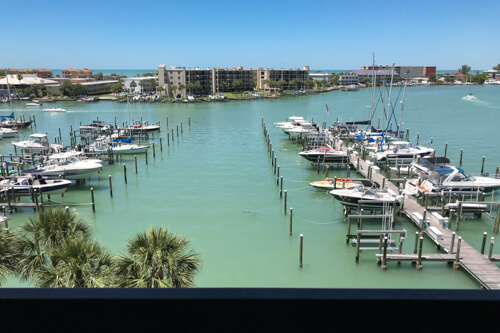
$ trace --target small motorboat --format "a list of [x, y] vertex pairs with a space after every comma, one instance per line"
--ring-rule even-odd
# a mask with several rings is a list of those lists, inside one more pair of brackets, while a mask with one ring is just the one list
[[367, 179], [360, 179], [340, 178], [334, 179], [336, 178], [326, 178], [326, 179], [309, 183], [309, 185], [316, 188], [329, 190], [346, 188], [350, 188], [359, 186], [367, 188], [372, 188], [370, 187], [378, 188], [380, 187], [378, 183]]
[[18, 177], [16, 182], [7, 179], [0, 181], [0, 194], [6, 194], [8, 190], [13, 191], [16, 196], [26, 195], [30, 195], [32, 190], [37, 190], [38, 193], [47, 194], [47, 195], [64, 193], [63, 192], [73, 183], [69, 180], [63, 179], [45, 180], [41, 175], [34, 175], [28, 176]]
[[77, 157], [81, 155], [81, 152], [68, 152], [51, 155], [46, 165], [31, 169], [23, 170], [22, 174], [39, 175], [45, 178], [50, 179], [64, 178], [67, 179], [82, 179], [92, 175], [102, 168], [102, 161], [94, 159], [90, 160], [83, 160]]
[[66, 112], [66, 110], [62, 108], [61, 108], [53, 107], [55, 108], [50, 108], [42, 110], [45, 112]]
[[94, 143], [88, 146], [89, 153], [100, 154], [106, 154], [110, 149], [113, 154], [137, 154], [146, 153], [149, 146], [145, 145], [130, 144], [126, 143], [125, 144], [109, 141], [106, 137], [102, 137], [96, 139]]
[[328, 145], [306, 151], [299, 152], [299, 155], [312, 162], [329, 163], [345, 163], [349, 162], [349, 155], [345, 152], [341, 150], [337, 150]]
[[366, 188], [358, 186], [359, 187], [340, 189], [336, 189], [329, 192], [332, 195], [345, 206], [352, 207], [356, 207], [360, 206], [365, 209], [382, 210], [388, 206], [399, 206], [403, 200], [404, 197], [395, 193], [391, 190], [386, 188], [384, 189]]
[[37, 103], [29, 102], [31, 103], [27, 103], [26, 106], [42, 106], [42, 103]]

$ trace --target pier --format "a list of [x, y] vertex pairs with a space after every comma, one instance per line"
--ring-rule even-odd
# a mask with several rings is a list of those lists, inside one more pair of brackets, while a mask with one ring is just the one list
[[[457, 259], [454, 253], [455, 233], [448, 228], [443, 228], [439, 220], [432, 214], [427, 214], [428, 211], [413, 198], [405, 195], [403, 207], [401, 213], [407, 216], [417, 226], [435, 242], [437, 247], [442, 249], [448, 254], [421, 254], [421, 260], [453, 262]], [[474, 277], [481, 285], [484, 289], [495, 289], [500, 290], [500, 269], [491, 261], [496, 260], [500, 260], [500, 255], [494, 256], [482, 254], [461, 238], [460, 247], [457, 251], [460, 251], [459, 265]], [[385, 185], [391, 190], [398, 194], [399, 188], [381, 174], [373, 171], [379, 169], [362, 158], [356, 151], [351, 154], [351, 163], [359, 174]], [[401, 261], [418, 261], [418, 254], [386, 254], [386, 260]], [[431, 234], [431, 227], [436, 228], [441, 234], [439, 238]], [[334, 146], [339, 149], [349, 150], [344, 146], [343, 148], [340, 142], [336, 141]], [[425, 220], [416, 219], [416, 213], [427, 217]], [[379, 259], [384, 254], [376, 254]], [[427, 227], [422, 224], [427, 223]], [[365, 217], [369, 218], [369, 214]]]

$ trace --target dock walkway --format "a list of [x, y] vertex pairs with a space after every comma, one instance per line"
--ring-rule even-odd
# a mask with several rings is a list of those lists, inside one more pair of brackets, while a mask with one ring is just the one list
[[[480, 282], [481, 286], [487, 289], [495, 289], [500, 290], [500, 268], [490, 261], [486, 255], [483, 255], [462, 239], [460, 249], [460, 265], [476, 279]], [[423, 230], [437, 245], [450, 255], [453, 253], [452, 244], [452, 230], [444, 228], [431, 213], [426, 214], [429, 224], [427, 228]], [[421, 221], [417, 221], [413, 213], [420, 213], [423, 217], [425, 208], [418, 204], [413, 197], [405, 196], [403, 213], [409, 217], [417, 226], [422, 227]], [[357, 167], [359, 164], [359, 173], [366, 177], [368, 176], [368, 172], [370, 165], [357, 154], [351, 154], [351, 164]], [[377, 172], [371, 172], [372, 179], [380, 184], [384, 182], [388, 188], [398, 194], [398, 187], [390, 181], [387, 181], [383, 175]], [[429, 234], [429, 227], [436, 227], [442, 234], [442, 239], [437, 240]], [[335, 148], [347, 150], [345, 146], [341, 148], [337, 140]], [[400, 257], [392, 260], [404, 261], [406, 257]], [[414, 261], [413, 255], [407, 255], [409, 260]], [[396, 255], [386, 255], [389, 258]]]

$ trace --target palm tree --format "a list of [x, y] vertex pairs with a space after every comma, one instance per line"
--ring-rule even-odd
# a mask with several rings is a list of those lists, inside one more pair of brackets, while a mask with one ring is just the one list
[[198, 254], [191, 250], [186, 253], [186, 248], [188, 244], [188, 240], [184, 237], [172, 233], [167, 229], [151, 227], [147, 232], [138, 234], [129, 240], [127, 246], [130, 257], [123, 255], [115, 258], [113, 271], [116, 277], [116, 287], [153, 288], [188, 287], [192, 286], [194, 277], [200, 268], [201, 264]]
[[160, 98], [163, 91], [164, 91], [164, 87], [160, 86], [157, 86], [156, 89], [159, 94], [159, 96]]
[[171, 87], [171, 91], [172, 90], [174, 94], [173, 94], [175, 98], [176, 96], [176, 92], [178, 88], [176, 85], [172, 85]]
[[14, 235], [6, 232], [0, 231], [0, 285], [6, 281], [7, 276], [15, 273], [17, 265], [19, 261], [19, 256], [17, 252], [13, 248], [13, 243], [15, 239]]
[[95, 240], [89, 241], [80, 238], [72, 239], [55, 249], [53, 253], [53, 262], [42, 266], [36, 273], [36, 286], [44, 288], [51, 287], [79, 288], [90, 287], [105, 287], [109, 286], [112, 280], [111, 268], [112, 258], [110, 254]]
[[130, 87], [131, 89], [129, 90], [132, 90], [133, 87], [134, 91], [137, 86], [137, 84], [134, 80], [130, 83]]
[[220, 81], [219, 87], [220, 85], [221, 89], [223, 92], [227, 90], [229, 85], [228, 82], [224, 81], [222, 81], [221, 83]]
[[141, 95], [143, 92], [143, 88], [145, 84], [146, 83], [142, 80], [139, 81], [139, 85], [141, 88]]
[[14, 250], [20, 255], [19, 268], [20, 277], [24, 280], [35, 278], [41, 267], [50, 263], [54, 266], [56, 265], [56, 259], [54, 256], [58, 248], [70, 240], [77, 239], [87, 240], [91, 233], [90, 227], [88, 224], [77, 218], [76, 213], [68, 210], [49, 208], [39, 211], [35, 219], [29, 218], [28, 222], [20, 228], [20, 232], [17, 236], [13, 244]]
[[185, 85], [181, 83], [180, 85], [179, 83], [178, 89], [182, 92], [180, 92], [182, 96], [182, 94], [183, 90], [187, 88], [186, 87]]

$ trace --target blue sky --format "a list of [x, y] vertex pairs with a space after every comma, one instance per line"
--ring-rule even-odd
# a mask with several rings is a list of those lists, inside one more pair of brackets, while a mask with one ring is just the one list
[[354, 69], [371, 64], [373, 51], [379, 65], [434, 65], [441, 69], [457, 69], [464, 63], [475, 69], [488, 69], [500, 63], [500, 41], [497, 16], [500, 11], [500, 1], [427, 0], [415, 1], [266, 1], [256, 0], [248, 2], [219, 0], [209, 1], [106, 1], [26, 1], [19, 2], [10, 1], [2, 5], [2, 26], [10, 27], [1, 37], [0, 66], [18, 68], [43, 67], [48, 68], [153, 69], [160, 65], [194, 67], [251, 67], [288, 68], [308, 65], [313, 69]]

